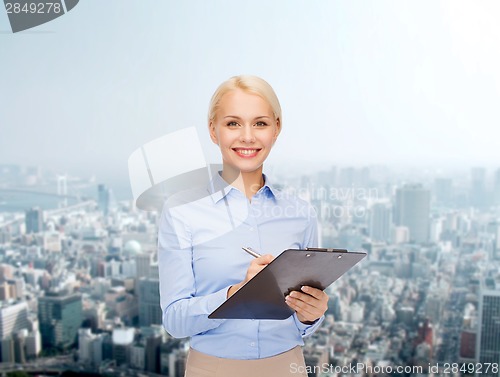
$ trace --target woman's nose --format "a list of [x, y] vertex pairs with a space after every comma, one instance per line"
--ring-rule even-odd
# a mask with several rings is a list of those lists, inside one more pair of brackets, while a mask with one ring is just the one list
[[254, 131], [252, 126], [244, 126], [241, 128], [240, 141], [249, 143], [251, 142], [255, 142], [255, 140]]

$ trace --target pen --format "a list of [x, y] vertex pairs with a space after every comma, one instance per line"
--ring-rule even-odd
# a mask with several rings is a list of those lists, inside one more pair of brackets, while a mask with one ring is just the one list
[[260, 257], [261, 255], [250, 247], [243, 247], [241, 248], [249, 254], [256, 258]]

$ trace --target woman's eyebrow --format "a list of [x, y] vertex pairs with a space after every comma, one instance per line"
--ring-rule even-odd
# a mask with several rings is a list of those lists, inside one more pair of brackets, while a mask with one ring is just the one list
[[[238, 116], [234, 115], [228, 115], [224, 117], [224, 119], [227, 118], [232, 118], [240, 120], [243, 119]], [[257, 116], [259, 117], [255, 117], [254, 120], [266, 118], [268, 119], [272, 119], [268, 116]]]

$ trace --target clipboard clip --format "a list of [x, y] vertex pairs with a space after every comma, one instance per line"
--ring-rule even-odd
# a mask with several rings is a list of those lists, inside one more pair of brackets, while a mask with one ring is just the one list
[[345, 253], [349, 252], [345, 249], [324, 248], [309, 247], [305, 248], [306, 251], [312, 251], [329, 252], [337, 252]]

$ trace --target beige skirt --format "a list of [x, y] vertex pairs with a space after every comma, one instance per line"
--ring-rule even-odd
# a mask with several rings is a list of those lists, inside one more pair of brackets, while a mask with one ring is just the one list
[[291, 376], [298, 377], [307, 377], [303, 353], [300, 346], [296, 346], [295, 348], [280, 354], [267, 358], [251, 360], [244, 360], [220, 358], [199, 352], [191, 348], [188, 353], [185, 377], [287, 377]]

